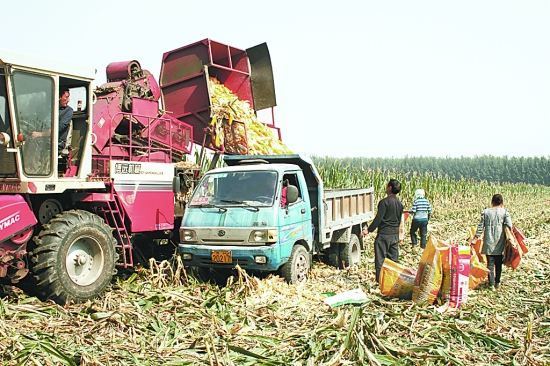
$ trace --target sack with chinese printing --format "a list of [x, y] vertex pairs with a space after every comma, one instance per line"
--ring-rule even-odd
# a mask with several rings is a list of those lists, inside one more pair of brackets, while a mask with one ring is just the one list
[[442, 261], [442, 251], [448, 250], [449, 246], [430, 235], [425, 248], [421, 257], [415, 280], [412, 299], [416, 304], [423, 305], [429, 305], [433, 303], [438, 296], [442, 283], [443, 270]]
[[380, 274], [380, 290], [383, 295], [388, 296], [395, 297], [406, 300], [411, 300], [414, 286], [414, 282], [416, 275], [416, 270], [407, 268], [400, 264], [395, 262], [388, 258], [386, 258], [383, 264]]

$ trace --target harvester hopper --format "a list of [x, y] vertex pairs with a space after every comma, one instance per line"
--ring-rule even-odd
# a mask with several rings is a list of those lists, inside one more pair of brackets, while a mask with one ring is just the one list
[[[210, 88], [213, 78], [230, 90], [239, 100], [246, 101], [255, 112], [262, 109], [271, 108], [276, 105], [272, 68], [268, 50], [265, 44], [244, 50], [233, 47], [208, 39], [204, 40], [164, 53], [160, 75], [160, 85], [165, 109], [179, 120], [193, 126], [193, 139], [196, 144], [223, 151], [227, 154], [246, 154], [248, 150], [245, 124], [241, 121], [225, 119], [222, 128], [214, 128], [212, 121], [213, 115], [212, 110], [213, 102]], [[224, 134], [224, 142], [221, 146], [217, 144], [217, 134]], [[265, 124], [274, 129], [279, 132], [272, 121]]]

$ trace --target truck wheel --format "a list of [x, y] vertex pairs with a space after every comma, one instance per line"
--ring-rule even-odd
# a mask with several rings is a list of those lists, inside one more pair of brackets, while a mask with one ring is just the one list
[[116, 242], [112, 234], [112, 230], [100, 216], [81, 210], [70, 210], [58, 215], [48, 223], [35, 239], [36, 247], [32, 253], [32, 271], [39, 291], [45, 298], [49, 298], [60, 304], [64, 304], [70, 301], [79, 302], [94, 298], [102, 293], [109, 284], [116, 271], [115, 266], [118, 256], [116, 252]]
[[342, 269], [342, 268], [346, 268], [355, 265], [359, 265], [361, 258], [361, 249], [359, 239], [356, 234], [352, 234], [349, 242], [344, 244], [339, 244], [340, 254], [340, 258], [338, 267]]
[[311, 266], [310, 257], [305, 247], [301, 245], [295, 245], [292, 250], [289, 260], [281, 268], [281, 274], [284, 279], [289, 283], [296, 283], [304, 281], [307, 279], [307, 275], [309, 271]]

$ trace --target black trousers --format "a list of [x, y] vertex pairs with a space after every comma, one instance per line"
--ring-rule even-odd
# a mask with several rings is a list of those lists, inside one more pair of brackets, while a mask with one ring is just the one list
[[496, 284], [500, 285], [501, 276], [502, 270], [503, 259], [503, 255], [486, 255], [489, 273], [488, 275], [489, 279], [489, 286], [493, 286]]
[[399, 234], [394, 234], [388, 235], [382, 234], [378, 234], [374, 242], [375, 256], [376, 282], [379, 282], [380, 272], [383, 265], [385, 259], [388, 258], [397, 263], [398, 263], [399, 259], [399, 249], [398, 245], [399, 241]]
[[428, 221], [417, 220], [413, 220], [411, 224], [410, 235], [412, 244], [415, 245], [417, 244], [417, 237], [416, 233], [419, 229], [420, 233], [421, 241], [420, 245], [423, 250], [426, 246], [427, 231]]

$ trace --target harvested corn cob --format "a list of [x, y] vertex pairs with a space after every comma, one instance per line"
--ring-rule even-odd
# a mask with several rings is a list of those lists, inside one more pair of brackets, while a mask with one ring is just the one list
[[[227, 152], [237, 154], [256, 154], [260, 155], [277, 154], [288, 154], [292, 152], [284, 144], [274, 136], [270, 128], [260, 121], [253, 110], [250, 106], [248, 101], [239, 100], [237, 96], [215, 78], [210, 77], [209, 89], [212, 104], [211, 111], [212, 120], [211, 121], [212, 143], [216, 149], [223, 147]], [[248, 146], [245, 145], [248, 139]]]

